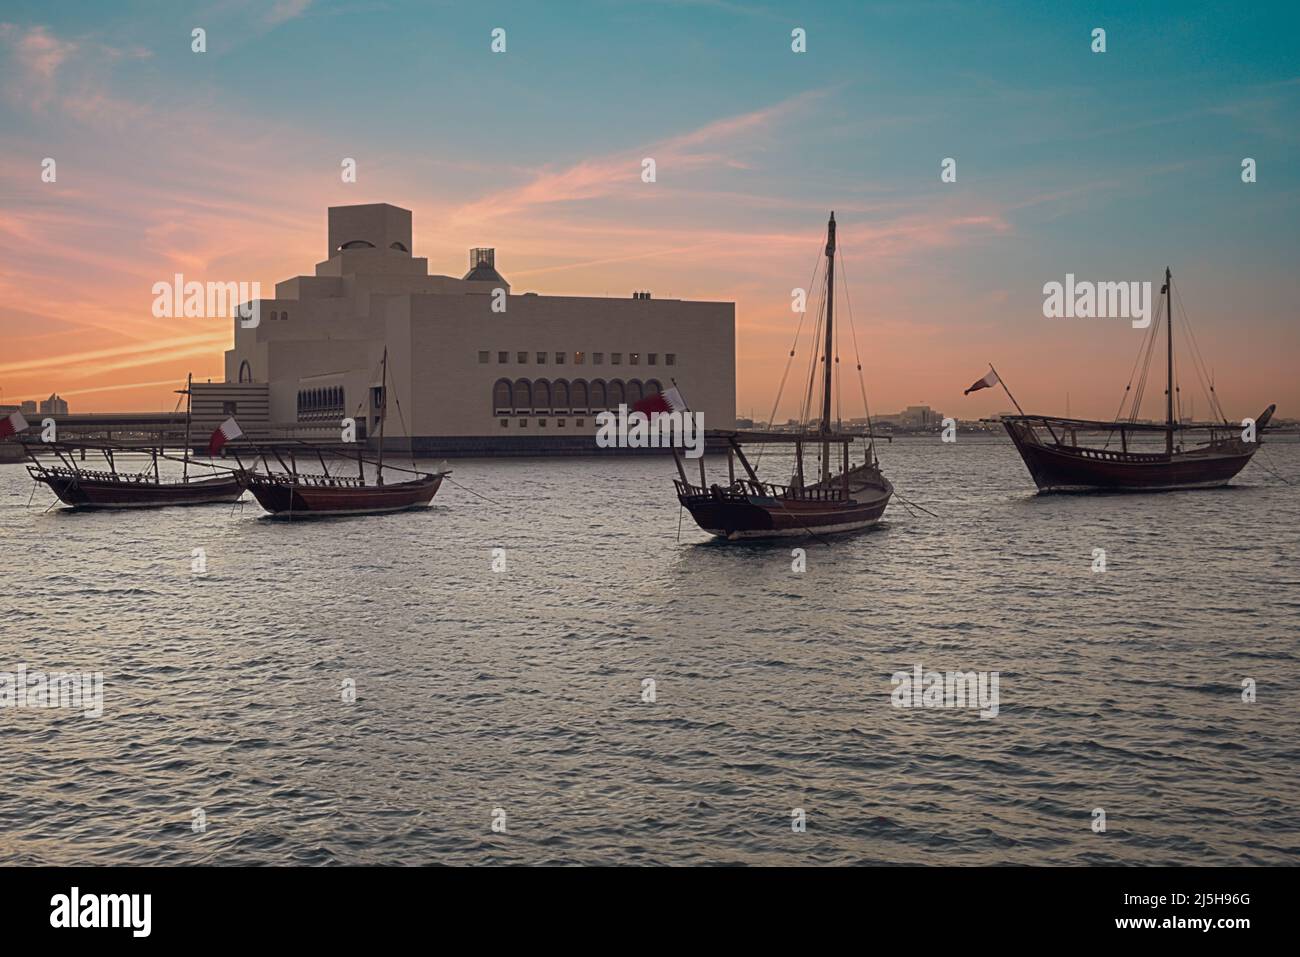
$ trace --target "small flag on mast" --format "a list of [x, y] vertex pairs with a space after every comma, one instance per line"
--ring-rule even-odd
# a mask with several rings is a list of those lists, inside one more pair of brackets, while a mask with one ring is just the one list
[[972, 392], [991, 387], [1001, 383], [996, 371], [990, 370], [991, 371], [974, 383], [969, 388], [964, 391], [963, 395], [967, 395]]
[[687, 405], [676, 387], [671, 387], [666, 391], [653, 393], [634, 403], [631, 411], [640, 412], [651, 418], [658, 413], [687, 411]]
[[10, 435], [14, 435], [20, 433], [28, 428], [28, 423], [19, 411], [15, 411], [6, 417], [0, 420], [0, 438], [4, 438]]
[[208, 445], [208, 456], [215, 456], [224, 446], [227, 442], [239, 438], [243, 434], [234, 417], [230, 417], [213, 432]]

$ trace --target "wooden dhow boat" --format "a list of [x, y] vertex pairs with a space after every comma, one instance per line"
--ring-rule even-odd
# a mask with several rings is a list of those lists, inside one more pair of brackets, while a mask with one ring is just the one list
[[[1163, 424], [1137, 420], [1159, 323], [1154, 323], [1139, 355], [1139, 363], [1146, 359], [1136, 391], [1131, 377], [1117, 419], [1109, 422], [1024, 413], [994, 368], [966, 392], [1001, 384], [1019, 413], [1000, 418], [1040, 492], [1115, 491], [1132, 492], [1211, 488], [1225, 485], [1247, 465], [1260, 447], [1262, 435], [1277, 408], [1271, 404], [1252, 422], [1233, 423], [1225, 416], [1189, 328], [1187, 337], [1193, 364], [1217, 421], [1185, 421], [1175, 411], [1181, 396], [1175, 374], [1172, 302], [1174, 292], [1171, 270], [1167, 268], [1162, 292], [1165, 308], [1166, 356], [1165, 416]], [[1125, 404], [1130, 406], [1127, 418], [1123, 416]]]
[[[824, 277], [817, 316], [818, 327], [812, 335], [814, 359], [821, 341], [820, 362], [811, 364], [803, 421], [808, 422], [816, 384], [820, 380], [820, 419], [817, 428], [786, 432], [709, 432], [711, 438], [725, 442], [728, 459], [728, 483], [725, 487], [707, 482], [703, 456], [699, 460], [699, 483], [690, 481], [679, 449], [672, 449], [680, 477], [675, 482], [679, 501], [703, 530], [725, 540], [813, 537], [858, 531], [879, 523], [895, 490], [879, 467], [868, 413], [866, 435], [837, 430], [832, 419], [832, 397], [837, 359], [834, 320], [836, 240], [836, 222], [832, 211], [827, 228]], [[793, 476], [782, 485], [763, 481], [743, 449], [747, 446], [770, 446], [794, 447]], [[850, 446], [859, 441], [866, 443], [862, 462], [852, 464]], [[821, 451], [809, 482], [805, 459], [808, 451]], [[745, 473], [742, 478], [735, 477], [737, 460]], [[797, 349], [791, 348], [787, 372]], [[778, 392], [773, 417], [781, 400]], [[861, 361], [856, 364], [861, 380]]]
[[[443, 469], [430, 473], [390, 466], [386, 469], [413, 475], [411, 479], [394, 482], [386, 480], [384, 456], [384, 425], [387, 414], [387, 352], [385, 348], [382, 365], [377, 457], [372, 461], [358, 452], [355, 461], [358, 473], [354, 476], [331, 472], [322, 449], [303, 444], [302, 449], [313, 454], [321, 466], [320, 474], [298, 471], [296, 455], [291, 452], [287, 461], [278, 450], [272, 453], [281, 466], [280, 472], [269, 468], [267, 454], [262, 454], [264, 469], [259, 471], [245, 467], [237, 449], [232, 448], [240, 465], [240, 479], [266, 511], [279, 518], [292, 519], [383, 514], [428, 506], [451, 470]], [[367, 476], [366, 465], [373, 467], [373, 476]]]
[[[168, 455], [163, 444], [144, 446], [125, 442], [65, 443], [23, 439], [23, 446], [30, 460], [28, 471], [35, 480], [48, 486], [63, 503], [76, 509], [119, 509], [233, 503], [243, 495], [243, 485], [234, 471], [207, 463], [192, 463], [190, 443], [191, 423], [191, 379], [187, 379], [186, 389], [182, 393], [187, 397], [186, 428], [183, 457]], [[163, 480], [159, 460], [182, 462], [181, 480]], [[149, 456], [145, 468], [133, 472], [119, 468], [120, 460], [142, 454]], [[103, 457], [107, 469], [89, 469], [82, 466], [87, 452], [94, 452]], [[191, 476], [191, 464], [201, 465], [209, 470], [205, 475]]]

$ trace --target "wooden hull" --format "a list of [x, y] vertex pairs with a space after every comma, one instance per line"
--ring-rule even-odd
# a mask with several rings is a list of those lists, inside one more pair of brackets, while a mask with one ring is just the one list
[[1108, 491], [1139, 492], [1207, 488], [1224, 486], [1241, 471], [1254, 455], [1259, 444], [1232, 443], [1212, 450], [1196, 450], [1170, 455], [1151, 453], [1126, 453], [1102, 449], [1042, 444], [1033, 439], [1022, 426], [1006, 422], [1007, 429], [1040, 492]]
[[233, 503], [241, 497], [243, 490], [241, 482], [235, 477], [221, 477], [178, 483], [162, 483], [82, 479], [71, 476], [34, 473], [34, 477], [48, 485], [58, 498], [66, 504], [79, 509], [119, 509]]
[[409, 482], [364, 486], [297, 484], [252, 477], [248, 487], [263, 508], [277, 517], [292, 519], [319, 517], [379, 514], [428, 506], [441, 484], [443, 475], [422, 476]]
[[702, 529], [711, 534], [730, 541], [757, 539], [796, 538], [860, 531], [878, 523], [885, 511], [892, 493], [892, 488], [873, 490], [873, 494], [860, 494], [848, 501], [810, 501], [793, 498], [763, 496], [716, 488], [700, 494], [680, 494], [679, 499]]

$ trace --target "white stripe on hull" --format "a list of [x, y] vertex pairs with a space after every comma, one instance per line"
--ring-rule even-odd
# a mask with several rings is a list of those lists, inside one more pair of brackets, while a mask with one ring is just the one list
[[728, 532], [724, 530], [704, 529], [707, 533], [730, 541], [773, 538], [813, 537], [820, 534], [834, 534], [859, 530], [878, 524], [881, 518], [875, 518], [813, 528], [795, 527], [784, 529], [759, 529]]
[[428, 507], [432, 504], [428, 502], [419, 502], [383, 508], [371, 508], [348, 510], [338, 510], [320, 511], [299, 509], [295, 510], [286, 509], [278, 512], [268, 513], [272, 518], [295, 519], [308, 519], [377, 514], [382, 514]]
[[1049, 485], [1040, 487], [1040, 492], [1089, 492], [1096, 491], [1119, 492], [1151, 492], [1195, 489], [1200, 488], [1210, 488], [1226, 486], [1231, 481], [1231, 477], [1203, 482], [1193, 482], [1154, 486], [1133, 486], [1125, 487], [1094, 485]]
[[145, 509], [169, 507], [181, 507], [220, 504], [230, 504], [237, 503], [239, 499], [235, 498], [212, 498], [203, 499], [157, 502], [140, 502], [136, 501], [124, 502], [65, 503], [75, 509], [84, 511], [97, 510]]

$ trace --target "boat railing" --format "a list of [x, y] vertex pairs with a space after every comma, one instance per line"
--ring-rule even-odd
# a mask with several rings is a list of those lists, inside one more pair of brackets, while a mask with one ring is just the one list
[[845, 500], [844, 489], [813, 486], [799, 487], [747, 480], [739, 480], [729, 487], [725, 488], [716, 485], [709, 488], [693, 485], [674, 479], [678, 494], [687, 497], [709, 497], [719, 500], [744, 501], [751, 495], [766, 498], [783, 499], [789, 501], [805, 501], [836, 502]]
[[321, 475], [304, 473], [269, 472], [265, 473], [249, 473], [250, 482], [262, 484], [290, 485], [320, 487], [364, 487], [365, 483], [358, 477], [353, 476]]
[[140, 483], [152, 481], [145, 473], [138, 473], [132, 474], [85, 469], [78, 469], [61, 466], [49, 466], [38, 463], [35, 467], [41, 474], [87, 481], [97, 481], [127, 483]]
[[1168, 461], [1168, 455], [1161, 453], [1146, 453], [1099, 449], [1072, 446], [1058, 443], [1056, 448], [1060, 451], [1086, 459], [1106, 461], [1127, 462], [1148, 462], [1152, 463]]

